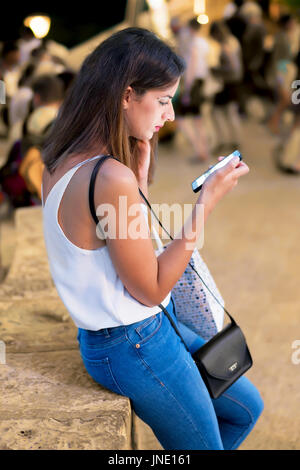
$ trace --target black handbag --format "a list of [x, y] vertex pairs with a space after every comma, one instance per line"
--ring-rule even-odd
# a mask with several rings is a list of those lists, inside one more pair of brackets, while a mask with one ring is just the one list
[[[242, 375], [254, 364], [243, 333], [230, 314], [218, 300], [207, 286], [193, 266], [189, 263], [191, 267], [199, 277], [207, 289], [224, 310], [229, 317], [231, 322], [227, 325], [207, 342], [191, 355], [212, 398], [216, 399], [223, 393]], [[94, 186], [97, 172], [101, 164], [108, 158], [115, 158], [111, 156], [106, 156], [97, 162], [92, 172], [89, 190], [89, 201], [91, 213], [96, 223], [98, 223], [94, 205]], [[163, 305], [159, 304], [160, 309], [164, 312], [189, 353], [190, 352], [181, 335], [175, 323]], [[173, 240], [172, 236], [167, 232], [154, 212], [150, 204], [139, 188], [141, 195], [162, 228], [167, 233], [171, 240]]]

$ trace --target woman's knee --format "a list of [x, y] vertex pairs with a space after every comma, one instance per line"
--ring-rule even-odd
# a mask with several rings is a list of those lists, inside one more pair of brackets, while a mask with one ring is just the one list
[[[254, 424], [262, 413], [264, 408], [264, 402], [260, 393], [258, 389], [249, 381], [248, 390], [249, 395], [248, 395], [246, 400], [244, 400], [244, 405], [247, 409], [251, 418], [251, 420]], [[243, 378], [247, 380], [246, 376]]]
[[221, 402], [216, 401], [215, 405], [217, 411], [222, 417], [223, 413], [225, 417], [229, 415], [237, 423], [241, 425], [254, 425], [263, 411], [264, 407], [264, 402], [260, 393], [256, 387], [251, 383], [247, 377], [243, 376], [228, 389], [223, 395], [225, 401], [218, 399]]
[[264, 409], [264, 402], [262, 397], [259, 391], [256, 388], [256, 394], [254, 398], [253, 396], [253, 409], [252, 413], [254, 417], [255, 421], [257, 421], [257, 420], [262, 413]]

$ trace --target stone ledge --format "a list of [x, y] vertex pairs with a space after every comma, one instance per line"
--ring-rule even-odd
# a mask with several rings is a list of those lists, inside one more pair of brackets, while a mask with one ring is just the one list
[[2, 408], [0, 424], [0, 449], [68, 449], [131, 450], [131, 429], [132, 415], [129, 399], [113, 393], [100, 386], [91, 379], [84, 368], [78, 351], [59, 352], [16, 354], [7, 353], [6, 364], [0, 366], [0, 379], [2, 386]]
[[26, 290], [25, 286], [26, 282], [33, 290], [33, 285], [37, 283], [46, 288], [54, 284], [49, 271], [48, 260], [44, 240], [42, 218], [42, 207], [26, 207], [15, 210], [15, 216], [16, 238], [16, 247], [14, 257], [8, 273], [4, 282], [9, 284], [14, 283], [16, 287], [19, 281], [23, 286], [22, 290]]
[[77, 334], [77, 329], [71, 319], [60, 299], [51, 298], [14, 300], [4, 300], [0, 301], [0, 316], [1, 338], [6, 344], [7, 352], [31, 352], [78, 349], [78, 344], [76, 340]]
[[113, 393], [93, 381], [84, 369], [78, 348], [77, 338], [77, 330], [57, 292], [50, 274], [42, 227], [42, 207], [19, 208], [15, 213], [16, 247], [13, 261], [5, 280], [0, 286], [0, 315], [1, 339], [6, 345], [6, 365], [0, 365], [0, 374], [2, 402], [0, 424], [0, 450], [9, 449], [56, 449], [136, 450], [151, 449], [162, 449], [150, 427], [141, 421], [131, 408], [129, 399]]
[[84, 368], [78, 348], [76, 328], [57, 293], [50, 274], [42, 227], [42, 207], [20, 208], [15, 212], [16, 248], [12, 264], [4, 281], [0, 286], [0, 313], [1, 339], [6, 344], [6, 365], [1, 364], [0, 369], [1, 392], [0, 449], [71, 449], [128, 450], [132, 449], [132, 413], [129, 399], [113, 393], [93, 381]]

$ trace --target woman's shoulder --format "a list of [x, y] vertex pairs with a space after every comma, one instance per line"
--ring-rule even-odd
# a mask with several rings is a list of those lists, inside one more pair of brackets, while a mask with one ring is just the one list
[[124, 182], [128, 182], [137, 181], [134, 172], [126, 165], [120, 161], [116, 156], [112, 158], [108, 158], [103, 164], [101, 169], [102, 179], [110, 184]]
[[95, 199], [99, 204], [102, 200], [109, 202], [115, 201], [120, 195], [124, 195], [130, 198], [132, 197], [136, 197], [138, 193], [138, 185], [136, 177], [133, 171], [126, 165], [120, 161], [118, 161], [113, 158], [108, 158], [100, 168], [100, 170], [97, 175], [95, 185]]

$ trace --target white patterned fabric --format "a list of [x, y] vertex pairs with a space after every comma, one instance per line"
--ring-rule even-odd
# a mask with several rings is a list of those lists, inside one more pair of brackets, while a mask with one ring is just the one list
[[[225, 304], [210, 272], [196, 247], [190, 259], [190, 264], [194, 267], [204, 282], [220, 303], [218, 303], [194, 271], [189, 264], [181, 277], [172, 290], [172, 297], [174, 301], [178, 320], [206, 340], [210, 339], [219, 331], [223, 328], [224, 316], [224, 311], [223, 307]], [[151, 230], [158, 248], [156, 255], [162, 252], [168, 245], [164, 246], [155, 228], [154, 224], [151, 224]], [[147, 210], [146, 205], [143, 210]]]
[[204, 339], [209, 341], [216, 333], [222, 329], [224, 318], [224, 310], [221, 305], [225, 306], [224, 302], [211, 274], [197, 249], [195, 249], [190, 260], [191, 265], [195, 268], [207, 286], [219, 301], [220, 306], [214, 298], [191, 267], [188, 265], [182, 276], [172, 290], [172, 297], [175, 303], [177, 319], [199, 335]]

